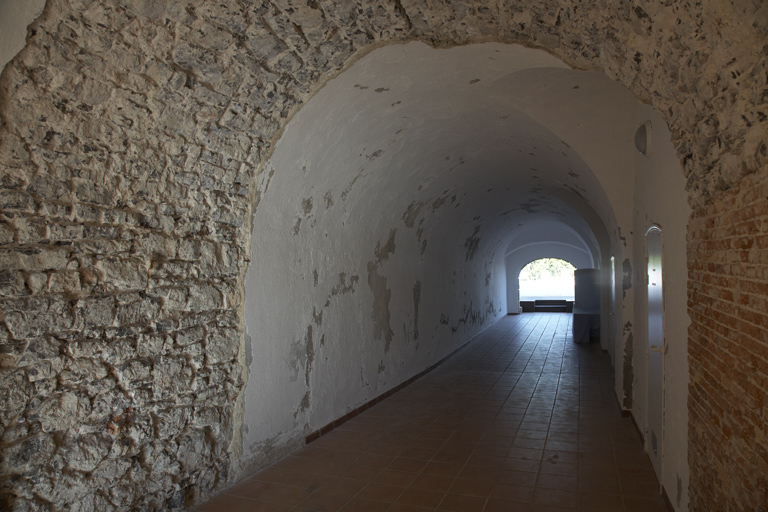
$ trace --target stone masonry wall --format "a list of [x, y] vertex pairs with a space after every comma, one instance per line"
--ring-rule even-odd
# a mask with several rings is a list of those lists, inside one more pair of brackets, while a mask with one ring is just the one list
[[[240, 424], [238, 398], [243, 386], [242, 277], [247, 264], [255, 175], [289, 116], [327, 79], [362, 52], [379, 43], [421, 39], [440, 46], [494, 40], [544, 47], [575, 67], [601, 69], [654, 105], [668, 121], [688, 178], [692, 204], [699, 206], [766, 164], [766, 14], [759, 1], [741, 3], [738, 9], [716, 2], [591, 2], [542, 0], [522, 2], [344, 1], [262, 1], [50, 0], [42, 17], [32, 25], [26, 49], [8, 66], [0, 79], [0, 422], [0, 508], [11, 510], [163, 510], [183, 507], [230, 481], [237, 470]], [[738, 444], [733, 451], [714, 452], [725, 466], [742, 463], [746, 449]]]
[[691, 488], [696, 491], [692, 493], [691, 510], [734, 512], [768, 509], [768, 168], [745, 179], [735, 188], [721, 195], [710, 205], [694, 212], [689, 225], [688, 253], [689, 281], [689, 312], [692, 322], [689, 332], [689, 359], [691, 379], [689, 386]]

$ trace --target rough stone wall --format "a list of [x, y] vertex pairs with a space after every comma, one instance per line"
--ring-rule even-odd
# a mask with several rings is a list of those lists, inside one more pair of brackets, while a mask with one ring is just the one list
[[689, 282], [689, 313], [693, 322], [689, 330], [689, 362], [690, 366], [689, 405], [690, 418], [689, 457], [691, 468], [691, 510], [716, 510], [726, 512], [768, 509], [768, 169], [748, 177], [732, 190], [720, 195], [712, 204], [695, 212], [689, 225], [688, 254]]
[[[50, 0], [42, 17], [33, 25], [26, 49], [7, 67], [0, 81], [0, 348], [0, 430], [2, 453], [0, 506], [12, 510], [111, 510], [179, 508], [228, 481], [238, 455], [238, 397], [243, 385], [242, 278], [246, 263], [255, 175], [286, 119], [320, 84], [365, 49], [377, 43], [420, 38], [442, 46], [495, 39], [544, 47], [574, 66], [601, 69], [656, 106], [668, 121], [688, 178], [692, 204], [699, 205], [766, 164], [766, 14], [759, 0], [732, 7], [720, 2], [490, 2], [256, 1]], [[741, 452], [717, 452], [717, 456], [736, 463]]]

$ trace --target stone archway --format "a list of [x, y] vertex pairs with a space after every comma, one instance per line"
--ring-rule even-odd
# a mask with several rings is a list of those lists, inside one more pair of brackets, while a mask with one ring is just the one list
[[[520, 43], [546, 49], [573, 67], [602, 70], [654, 105], [667, 121], [689, 181], [690, 204], [700, 208], [751, 172], [750, 184], [765, 184], [766, 138], [764, 106], [766, 18], [759, 5], [735, 9], [714, 1], [701, 3], [695, 11], [676, 6], [583, 5], [578, 2], [475, 6], [459, 2], [433, 7], [427, 2], [361, 2], [353, 6], [283, 1], [226, 5], [198, 0], [166, 3], [147, 0], [98, 2], [51, 0], [31, 29], [26, 49], [6, 68], [0, 80], [0, 127], [2, 283], [2, 388], [7, 404], [0, 417], [4, 437], [3, 498], [10, 509], [47, 508], [78, 502], [84, 510], [176, 508], [226, 484], [239, 449], [236, 405], [244, 379], [241, 307], [244, 269], [248, 260], [250, 213], [256, 198], [255, 177], [288, 119], [323, 83], [358, 56], [379, 44], [418, 39], [439, 47], [491, 40]], [[694, 504], [735, 503], [741, 483], [723, 491], [696, 480]], [[723, 472], [746, 463], [744, 448], [735, 441], [722, 464], [714, 454], [691, 463]], [[756, 503], [762, 480], [747, 476], [744, 505]], [[710, 445], [705, 431], [694, 424], [693, 444]], [[694, 332], [706, 332], [706, 317], [696, 315]], [[704, 235], [692, 230], [692, 252]], [[734, 330], [765, 329], [735, 322]], [[746, 427], [746, 440], [757, 435]]]

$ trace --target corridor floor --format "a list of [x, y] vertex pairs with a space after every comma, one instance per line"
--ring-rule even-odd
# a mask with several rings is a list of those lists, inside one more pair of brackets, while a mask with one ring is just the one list
[[198, 507], [199, 512], [324, 511], [398, 512], [437, 511], [534, 512], [576, 510], [580, 511], [641, 512], [667, 511], [652, 467], [630, 418], [622, 417], [613, 389], [613, 371], [608, 358], [596, 343], [581, 346], [571, 342], [571, 314], [530, 313], [505, 317], [432, 372], [305, 447]]

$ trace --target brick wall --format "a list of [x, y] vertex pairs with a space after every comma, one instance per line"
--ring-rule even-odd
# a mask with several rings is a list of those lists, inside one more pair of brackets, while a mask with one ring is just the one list
[[698, 209], [692, 216], [689, 226], [688, 250], [689, 262], [688, 308], [692, 321], [689, 331], [689, 362], [690, 366], [689, 407], [690, 422], [689, 447], [691, 510], [732, 512], [768, 509], [768, 170], [750, 175], [734, 188], [720, 195], [707, 207]]

